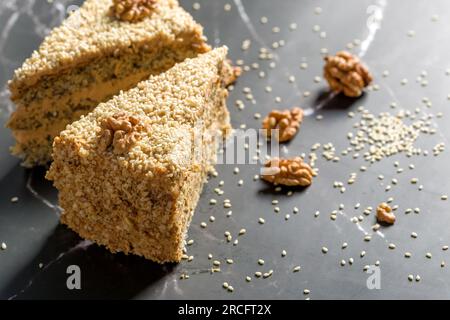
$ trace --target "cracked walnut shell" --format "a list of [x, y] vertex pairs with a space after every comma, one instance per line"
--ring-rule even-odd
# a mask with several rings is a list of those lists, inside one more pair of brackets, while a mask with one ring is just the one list
[[385, 203], [381, 203], [377, 208], [377, 221], [380, 222], [384, 222], [390, 224], [394, 224], [396, 218], [392, 211], [391, 207], [387, 204]]
[[328, 56], [324, 58], [326, 62], [324, 69], [324, 76], [332, 90], [337, 93], [343, 92], [347, 97], [358, 97], [362, 94], [362, 90], [370, 84], [373, 79], [368, 69], [357, 57], [346, 51], [340, 51], [334, 56]]
[[101, 129], [102, 129], [99, 141], [99, 146], [100, 150], [105, 151], [111, 146], [115, 154], [122, 154], [128, 151], [130, 147], [136, 143], [136, 141], [140, 139], [139, 129], [140, 129], [139, 121], [136, 117], [128, 116], [123, 112], [119, 112], [110, 117], [102, 120], [100, 124]]
[[278, 140], [281, 142], [285, 142], [291, 140], [295, 135], [299, 129], [301, 123], [303, 119], [303, 110], [298, 107], [294, 107], [293, 109], [280, 111], [281, 110], [274, 110], [263, 120], [262, 127], [265, 131], [266, 136], [269, 138], [273, 135], [273, 130], [278, 129], [279, 131]]
[[112, 12], [115, 17], [120, 20], [130, 22], [137, 22], [142, 20], [150, 15], [156, 4], [157, 0], [113, 0]]
[[261, 176], [262, 179], [268, 182], [272, 183], [276, 185], [295, 186], [301, 186], [305, 187], [311, 185], [313, 177], [316, 175], [312, 168], [299, 157], [288, 159], [283, 159], [275, 158], [268, 161], [265, 165], [264, 172]]

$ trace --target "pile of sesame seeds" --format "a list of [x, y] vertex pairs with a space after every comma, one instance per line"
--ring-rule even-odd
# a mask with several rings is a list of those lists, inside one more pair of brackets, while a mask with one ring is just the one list
[[362, 152], [365, 160], [371, 162], [379, 161], [387, 157], [400, 153], [404, 153], [409, 156], [422, 154], [422, 149], [414, 147], [414, 143], [421, 133], [428, 134], [432, 134], [436, 132], [435, 128], [431, 128], [431, 121], [424, 119], [414, 120], [410, 125], [406, 124], [404, 118], [415, 119], [411, 112], [402, 110], [395, 115], [385, 112], [381, 113], [377, 116], [373, 115], [369, 110], [361, 108], [361, 120], [353, 125], [357, 131], [348, 133], [349, 142], [355, 153]]

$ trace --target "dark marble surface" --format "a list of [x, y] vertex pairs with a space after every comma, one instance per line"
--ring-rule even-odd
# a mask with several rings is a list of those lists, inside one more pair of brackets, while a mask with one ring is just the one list
[[[0, 251], [0, 298], [30, 299], [35, 298], [241, 299], [304, 299], [303, 289], [310, 289], [310, 299], [445, 299], [450, 297], [450, 266], [441, 267], [441, 261], [447, 261], [450, 253], [441, 247], [450, 244], [450, 218], [449, 201], [440, 200], [442, 194], [450, 194], [449, 159], [448, 151], [433, 157], [431, 150], [438, 143], [448, 143], [450, 128], [446, 123], [450, 104], [450, 76], [445, 73], [449, 66], [450, 6], [447, 1], [380, 1], [373, 0], [343, 1], [327, 0], [309, 1], [228, 0], [232, 10], [223, 10], [227, 1], [200, 1], [200, 10], [193, 10], [193, 0], [181, 2], [204, 27], [212, 45], [228, 45], [232, 59], [243, 59], [246, 65], [259, 62], [259, 69], [244, 73], [228, 101], [234, 127], [246, 124], [248, 128], [259, 128], [261, 121], [253, 118], [255, 111], [264, 115], [272, 109], [301, 105], [308, 113], [297, 138], [282, 148], [283, 154], [294, 155], [309, 151], [313, 144], [332, 142], [338, 153], [349, 146], [346, 136], [356, 121], [347, 115], [362, 105], [373, 113], [420, 109], [419, 116], [433, 114], [430, 126], [436, 129], [435, 135], [421, 135], [415, 144], [425, 150], [430, 150], [430, 155], [409, 157], [400, 154], [371, 165], [350, 156], [340, 156], [340, 162], [327, 162], [317, 150], [319, 174], [311, 187], [287, 197], [286, 190], [278, 193], [261, 181], [253, 181], [253, 176], [259, 172], [259, 165], [240, 165], [240, 174], [233, 174], [234, 165], [218, 165], [219, 176], [206, 185], [188, 234], [196, 242], [188, 248], [188, 254], [195, 257], [192, 262], [161, 266], [134, 256], [114, 255], [100, 247], [85, 242], [65, 227], [58, 224], [58, 209], [55, 189], [44, 178], [45, 168], [26, 170], [7, 152], [12, 140], [8, 130], [0, 127], [0, 242], [6, 243], [8, 249]], [[0, 88], [10, 78], [13, 71], [37, 46], [50, 27], [57, 25], [76, 1], [2, 0], [0, 4]], [[362, 56], [373, 72], [378, 90], [371, 90], [358, 100], [328, 96], [325, 82], [314, 83], [314, 77], [322, 74], [322, 47], [333, 53], [343, 48], [358, 38], [352, 51]], [[365, 207], [374, 206], [390, 197], [394, 198], [393, 205], [398, 205], [396, 225], [373, 232], [371, 226], [376, 222], [373, 213], [357, 224], [351, 221], [352, 217], [361, 215]], [[367, 274], [362, 271], [364, 266], [373, 264], [380, 261], [381, 289], [369, 290], [366, 285]], [[66, 268], [77, 264], [82, 272], [81, 290], [68, 290]], [[358, 172], [357, 181], [342, 194], [332, 186], [334, 181], [346, 182], [351, 172]], [[12, 109], [5, 90], [0, 92], [1, 122], [5, 122]], [[270, 68], [270, 61], [257, 60], [260, 47], [267, 47], [274, 55], [275, 68]], [[224, 233], [227, 229], [235, 237], [241, 228], [248, 230], [236, 246], [225, 241]], [[222, 262], [221, 273], [209, 274], [213, 262], [207, 258], [209, 252]], [[229, 217], [221, 204], [224, 198], [231, 198], [233, 215]], [[269, 279], [254, 279], [254, 271], [266, 272], [271, 269], [275, 271]], [[334, 222], [329, 216], [341, 203], [346, 206]], [[251, 88], [256, 103], [245, 99], [243, 87]], [[217, 196], [213, 190], [224, 179], [225, 195]], [[251, 39], [251, 48], [244, 52], [240, 46], [245, 39]], [[389, 191], [384, 190], [393, 177], [400, 182]], [[225, 280], [235, 288], [231, 294], [221, 287]], [[420, 214], [404, 214], [406, 208], [421, 208]], [[279, 199], [280, 213], [274, 213], [272, 199]], [[285, 40], [284, 46], [272, 50], [272, 42]], [[239, 98], [247, 106], [241, 111], [234, 105]], [[397, 174], [393, 162], [398, 161], [405, 172]], [[420, 275], [421, 281], [408, 281], [408, 274]], [[433, 103], [430, 108], [422, 102], [426, 96]], [[189, 280], [179, 280], [182, 273], [190, 274]], [[303, 269], [296, 274], [291, 271], [297, 264]], [[415, 177], [420, 178], [417, 186], [408, 182]], [[370, 242], [363, 241], [366, 233], [373, 235]], [[367, 172], [359, 172], [360, 165], [368, 165]], [[218, 199], [218, 205], [209, 205], [210, 198]], [[257, 224], [259, 216], [267, 220], [264, 225]], [[268, 24], [259, 23], [262, 16], [268, 17]], [[312, 30], [316, 24], [326, 36]], [[199, 227], [202, 221], [208, 222], [206, 230]], [[266, 260], [264, 267], [257, 264], [259, 258]], [[324, 245], [330, 250], [325, 256], [321, 250]], [[233, 258], [234, 264], [226, 265], [226, 258]], [[261, 70], [266, 72], [266, 78], [257, 77]], [[297, 30], [289, 30], [292, 23], [298, 24]], [[300, 68], [301, 62], [307, 62], [306, 71]], [[13, 196], [19, 197], [18, 203], [10, 203]], [[272, 86], [272, 93], [265, 92], [265, 86]], [[280, 33], [273, 33], [272, 27], [280, 27]], [[408, 260], [403, 255], [408, 251], [413, 255]], [[293, 84], [288, 81], [290, 75], [296, 76]], [[390, 243], [397, 245], [395, 251], [388, 248]], [[244, 186], [237, 186], [239, 179], [244, 179]], [[285, 258], [280, 257], [284, 248], [288, 253]], [[253, 278], [252, 282], [246, 283], [247, 274]], [[210, 215], [216, 216], [215, 222], [209, 222]], [[418, 234], [417, 240], [411, 237], [412, 231]], [[315, 7], [322, 7], [322, 13], [315, 12]], [[348, 258], [354, 258], [354, 265], [349, 265]], [[346, 266], [339, 266], [342, 259], [347, 261]], [[293, 215], [294, 205], [301, 210]], [[277, 95], [283, 99], [279, 104], [275, 100]], [[361, 203], [361, 208], [354, 209], [355, 203]], [[349, 243], [346, 249], [341, 248], [343, 242]], [[408, 79], [406, 86], [401, 84], [402, 79]], [[362, 249], [367, 254], [360, 259]], [[425, 258], [428, 251], [433, 258]], [[321, 215], [313, 217], [318, 209]], [[414, 169], [407, 169], [412, 162]], [[396, 109], [390, 107], [395, 101]]]

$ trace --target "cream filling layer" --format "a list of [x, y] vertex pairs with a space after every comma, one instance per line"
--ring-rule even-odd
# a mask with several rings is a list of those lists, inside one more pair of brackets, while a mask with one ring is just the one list
[[[10, 127], [15, 130], [21, 130], [16, 127], [15, 122], [20, 122], [20, 119], [24, 118], [28, 119], [35, 109], [40, 114], [55, 111], [62, 111], [61, 107], [69, 104], [76, 106], [82, 104], [83, 101], [87, 99], [95, 101], [98, 103], [104, 102], [107, 98], [119, 93], [122, 90], [127, 90], [134, 86], [135, 84], [148, 77], [153, 73], [140, 71], [120, 80], [116, 79], [106, 82], [95, 84], [87, 88], [74, 92], [70, 95], [63, 96], [56, 99], [52, 97], [47, 97], [34, 104], [29, 105], [27, 108], [21, 106], [11, 119], [10, 123]], [[86, 110], [82, 113], [87, 113], [92, 110]], [[53, 120], [58, 120], [61, 118], [56, 118]], [[39, 129], [30, 129], [34, 131]]]

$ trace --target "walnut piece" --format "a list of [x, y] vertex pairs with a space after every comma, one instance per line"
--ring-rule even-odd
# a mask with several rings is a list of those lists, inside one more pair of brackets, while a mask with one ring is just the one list
[[261, 178], [266, 181], [272, 183], [276, 185], [297, 186], [303, 186], [303, 187], [311, 185], [313, 177], [316, 175], [312, 168], [299, 157], [288, 159], [284, 159], [274, 158], [266, 162], [263, 175], [261, 173]]
[[299, 129], [301, 123], [303, 119], [303, 110], [298, 107], [294, 107], [293, 109], [280, 111], [281, 110], [274, 110], [263, 120], [262, 127], [265, 131], [266, 136], [270, 139], [273, 134], [273, 129], [279, 129], [279, 135], [278, 140], [281, 142], [289, 141], [293, 138]]
[[142, 20], [151, 14], [156, 4], [157, 0], [113, 0], [112, 12], [115, 17], [120, 20], [130, 22], [137, 22]]
[[222, 72], [223, 72], [223, 82], [225, 87], [235, 83], [242, 73], [242, 68], [238, 66], [233, 66], [231, 59], [227, 59], [227, 63], [225, 64], [224, 64]]
[[324, 58], [326, 62], [324, 68], [324, 76], [332, 90], [337, 93], [343, 92], [347, 97], [358, 97], [362, 94], [362, 90], [370, 84], [373, 79], [368, 69], [357, 57], [346, 51], [340, 51], [334, 56], [328, 56]]
[[377, 221], [380, 222], [384, 222], [390, 224], [394, 224], [396, 218], [392, 211], [391, 207], [387, 204], [385, 203], [381, 203], [377, 208]]
[[100, 124], [102, 130], [99, 141], [99, 146], [100, 150], [105, 151], [112, 145], [113, 152], [116, 154], [122, 154], [128, 151], [132, 145], [134, 145], [140, 138], [139, 131], [141, 128], [139, 121], [136, 117], [130, 116], [123, 112], [119, 112], [110, 117], [103, 119]]

